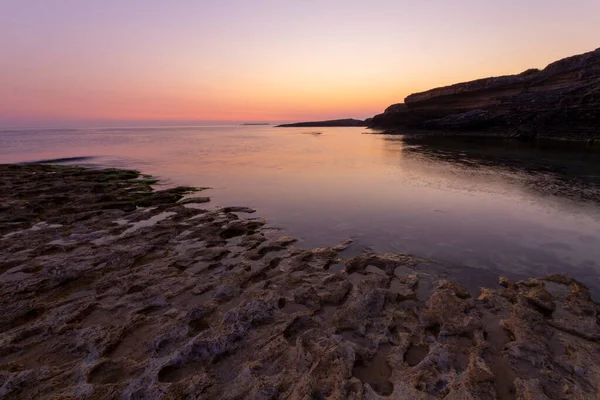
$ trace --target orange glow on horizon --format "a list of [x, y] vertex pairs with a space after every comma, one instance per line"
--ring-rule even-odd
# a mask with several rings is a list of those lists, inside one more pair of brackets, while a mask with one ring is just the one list
[[267, 1], [263, 4], [234, 0], [230, 6], [206, 1], [177, 4], [162, 2], [138, 3], [66, 1], [49, 8], [44, 3], [9, 1], [0, 10], [0, 127], [32, 121], [80, 121], [125, 120], [172, 121], [180, 120], [291, 121], [344, 118], [366, 118], [383, 111], [390, 104], [402, 102], [408, 94], [481, 77], [519, 73], [528, 68], [541, 68], [555, 60], [594, 49], [598, 45], [600, 4], [594, 0], [582, 0], [575, 8], [557, 0], [533, 0], [526, 6], [515, 0], [494, 4], [473, 0], [459, 0], [451, 5], [385, 0], [373, 4], [333, 0], [328, 3]]

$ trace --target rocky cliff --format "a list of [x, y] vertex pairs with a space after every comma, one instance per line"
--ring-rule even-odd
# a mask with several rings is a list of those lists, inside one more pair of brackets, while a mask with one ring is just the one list
[[575, 139], [600, 139], [600, 48], [594, 51], [566, 58], [553, 63], [542, 70], [530, 69], [520, 74], [486, 78], [439, 88], [409, 95], [403, 103], [390, 106], [382, 113], [368, 121], [371, 128], [414, 128], [418, 129], [491, 131], [511, 136], [528, 137], [565, 137]]

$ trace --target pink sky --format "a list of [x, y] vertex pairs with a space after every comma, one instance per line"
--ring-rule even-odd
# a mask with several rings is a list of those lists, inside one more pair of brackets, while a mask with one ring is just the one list
[[1, 0], [0, 5], [0, 126], [80, 123], [141, 120], [162, 122], [214, 120], [279, 121], [345, 117], [368, 118], [413, 92], [486, 76], [518, 73], [530, 67], [541, 67], [560, 58], [600, 47], [600, 0], [514, 0], [344, 1], [222, 0], [218, 1], [106, 0]]

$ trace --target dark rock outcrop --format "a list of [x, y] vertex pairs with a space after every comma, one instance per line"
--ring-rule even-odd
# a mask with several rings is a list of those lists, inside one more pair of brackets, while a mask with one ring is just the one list
[[402, 104], [394, 104], [369, 121], [369, 127], [386, 129], [403, 128], [413, 128], [427, 130], [466, 130], [489, 131], [515, 137], [557, 137], [575, 139], [600, 139], [600, 49], [590, 52], [566, 58], [550, 64], [544, 70], [530, 69], [520, 74], [486, 78], [439, 88], [409, 95]]
[[354, 119], [339, 119], [335, 120], [318, 121], [310, 122], [305, 122], [286, 124], [278, 125], [278, 127], [354, 127], [367, 126], [367, 123], [365, 121]]

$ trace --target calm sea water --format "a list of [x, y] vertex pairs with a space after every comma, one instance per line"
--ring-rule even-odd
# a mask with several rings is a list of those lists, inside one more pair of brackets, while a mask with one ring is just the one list
[[304, 247], [334, 245], [351, 237], [355, 241], [349, 252], [359, 252], [365, 249], [413, 254], [455, 266], [464, 279], [479, 283], [503, 274], [513, 277], [538, 276], [554, 272], [566, 273], [581, 279], [594, 289], [596, 296], [600, 287], [600, 152], [564, 144], [557, 146], [500, 141], [437, 137], [412, 138], [397, 136], [363, 134], [365, 128], [276, 128], [269, 126], [218, 126], [209, 127], [0, 131], [0, 162], [7, 163], [74, 157], [87, 157], [74, 162], [83, 165], [133, 168], [160, 178], [167, 184], [209, 186], [214, 205], [241, 205], [254, 207], [271, 225], [299, 238]]

